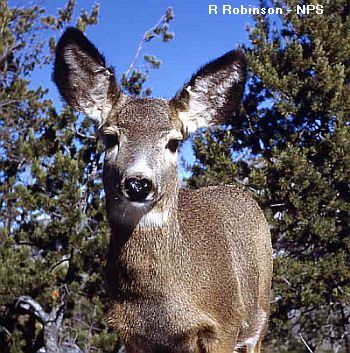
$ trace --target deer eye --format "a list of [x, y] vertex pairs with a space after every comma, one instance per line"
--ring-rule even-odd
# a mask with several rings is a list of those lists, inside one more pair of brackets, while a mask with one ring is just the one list
[[112, 148], [118, 144], [118, 136], [115, 134], [105, 134], [103, 137], [103, 141], [106, 149], [108, 149]]
[[180, 141], [175, 139], [170, 139], [166, 146], [167, 150], [168, 149], [173, 153], [175, 153], [177, 151], [179, 144]]

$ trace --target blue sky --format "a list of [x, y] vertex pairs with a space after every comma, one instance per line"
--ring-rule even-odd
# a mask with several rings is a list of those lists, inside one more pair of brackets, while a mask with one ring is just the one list
[[[146, 45], [143, 54], [152, 54], [163, 61], [161, 69], [152, 71], [146, 87], [152, 87], [154, 97], [171, 98], [175, 93], [190, 77], [200, 66], [232, 49], [243, 43], [248, 43], [246, 28], [247, 23], [253, 23], [250, 15], [208, 15], [208, 4], [217, 4], [219, 8], [223, 4], [228, 3], [235, 7], [246, 6], [258, 6], [257, 0], [240, 0], [240, 2], [179, 0], [168, 1], [160, 0], [133, 1], [121, 0], [101, 0], [100, 5], [99, 25], [88, 27], [86, 34], [105, 56], [109, 65], [114, 66], [118, 76], [127, 69], [134, 55], [143, 33], [154, 25], [167, 7], [172, 6], [176, 17], [171, 23], [171, 29], [175, 34], [175, 39], [165, 44], [159, 41], [152, 41]], [[56, 89], [50, 79], [51, 67], [44, 67], [43, 69], [35, 71], [32, 77], [32, 86], [36, 87], [41, 85], [49, 89], [49, 97], [59, 104], [60, 100]], [[41, 0], [40, 4], [51, 14], [56, 14], [58, 9], [64, 6], [65, 0]], [[97, 2], [93, 0], [77, 0], [75, 16], [79, 14], [81, 7], [89, 10]], [[182, 149], [182, 154], [188, 162], [192, 163], [193, 159], [189, 143], [185, 143]], [[28, 6], [28, 2], [24, 0], [9, 1], [11, 5]], [[181, 176], [185, 172], [181, 170]]]

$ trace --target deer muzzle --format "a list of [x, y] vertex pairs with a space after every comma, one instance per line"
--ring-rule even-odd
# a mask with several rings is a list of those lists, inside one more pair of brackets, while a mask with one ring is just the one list
[[150, 201], [152, 198], [152, 194], [153, 184], [151, 180], [146, 178], [130, 177], [124, 179], [123, 186], [123, 193], [126, 198], [133, 202], [141, 202]]

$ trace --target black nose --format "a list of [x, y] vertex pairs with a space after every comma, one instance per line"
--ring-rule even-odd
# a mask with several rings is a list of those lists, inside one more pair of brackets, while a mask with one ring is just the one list
[[124, 183], [126, 193], [128, 197], [131, 201], [141, 202], [144, 201], [149, 194], [152, 188], [152, 182], [149, 180], [144, 178], [140, 179], [136, 178], [127, 178]]

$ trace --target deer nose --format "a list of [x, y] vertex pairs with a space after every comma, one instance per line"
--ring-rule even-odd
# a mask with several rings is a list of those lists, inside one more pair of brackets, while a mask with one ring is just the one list
[[126, 194], [131, 201], [141, 202], [146, 200], [146, 199], [150, 192], [152, 188], [152, 184], [151, 180], [144, 178], [126, 178], [124, 184]]

